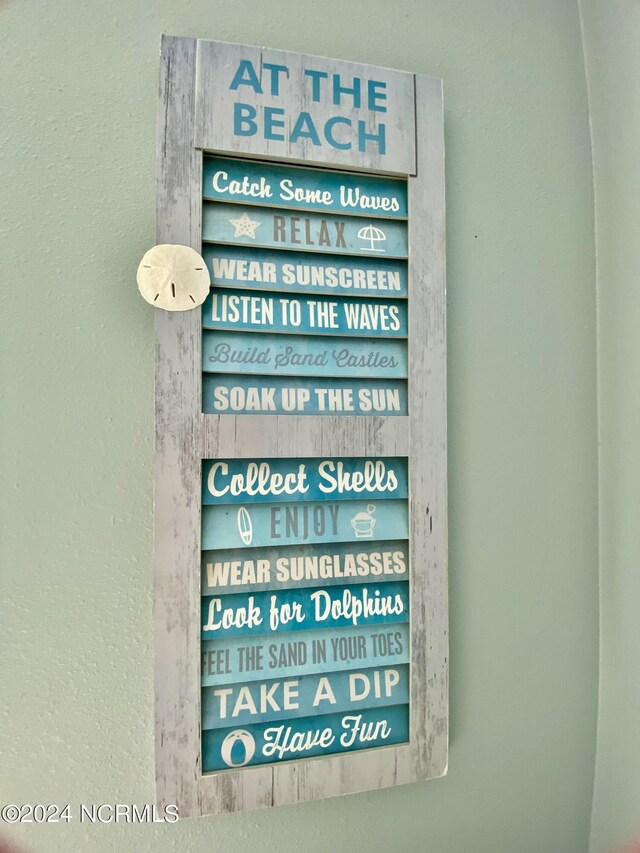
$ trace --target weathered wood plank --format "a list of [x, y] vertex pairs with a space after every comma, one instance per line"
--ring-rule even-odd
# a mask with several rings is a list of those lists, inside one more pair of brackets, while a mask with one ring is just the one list
[[[170, 313], [155, 308], [156, 410], [155, 569], [154, 585], [156, 720], [156, 780], [159, 803], [177, 803], [187, 814], [197, 810], [197, 780], [199, 773], [199, 753], [195, 750], [200, 730], [193, 682], [198, 672], [198, 636], [189, 620], [195, 606], [191, 569], [198, 558], [199, 514], [196, 486], [198, 476], [197, 451], [200, 441], [200, 424], [196, 414], [199, 376], [190, 352], [199, 348], [195, 312]], [[161, 52], [160, 103], [158, 130], [157, 243], [183, 243], [198, 248], [199, 209], [193, 189], [197, 185], [198, 161], [192, 144], [195, 95], [195, 43], [189, 39], [163, 38]]]
[[383, 542], [349, 543], [202, 551], [202, 595], [223, 595], [239, 592], [301, 588], [315, 586], [341, 585], [348, 582], [356, 583], [371, 582], [379, 583], [408, 579], [409, 563], [408, 542], [401, 540], [387, 540]]
[[[326, 628], [331, 629], [377, 625], [384, 627], [406, 622], [408, 614], [408, 584], [402, 581], [393, 581], [383, 586], [372, 583], [302, 589], [287, 589], [275, 593], [270, 591], [252, 593], [249, 607], [247, 595], [242, 593], [202, 598], [202, 641], [235, 636], [252, 637]], [[235, 617], [238, 610], [249, 616], [240, 620], [234, 619], [229, 626], [221, 617], [226, 610]]]
[[[232, 638], [203, 642], [202, 685], [208, 686], [238, 683], [257, 679], [276, 678], [286, 678], [292, 674], [286, 653], [292, 637], [257, 637], [249, 642], [244, 638]], [[362, 668], [399, 665], [409, 663], [409, 634], [408, 623], [394, 624], [383, 648], [379, 639], [381, 631], [380, 626], [363, 626], [340, 629], [340, 640], [335, 647], [330, 643], [327, 657], [332, 673], [353, 669], [356, 664]], [[305, 660], [304, 664], [295, 670], [296, 675], [327, 672], [327, 663], [314, 658], [313, 650], [314, 644], [328, 635], [323, 629], [298, 633], [293, 639]], [[239, 666], [238, 647], [251, 648], [256, 659], [260, 652], [260, 659], [251, 670]], [[265, 652], [265, 645], [270, 646], [278, 664], [274, 667]], [[354, 646], [363, 652], [357, 654], [355, 662], [349, 652]], [[281, 655], [285, 663], [278, 663]]]
[[[250, 507], [251, 540], [245, 540], [244, 545], [264, 546], [357, 541], [363, 535], [356, 528], [356, 518], [365, 518], [368, 530], [373, 530], [378, 539], [408, 538], [407, 502], [402, 500], [383, 500], [379, 501], [359, 500], [331, 503], [324, 499], [320, 502], [293, 504], [258, 504]], [[202, 547], [206, 549], [243, 547], [239, 525], [235, 523], [239, 510], [235, 505], [204, 507], [202, 511]], [[284, 518], [296, 512], [301, 519], [293, 530], [285, 529]], [[309, 521], [313, 516], [317, 526], [310, 525]], [[249, 513], [246, 508], [241, 508], [248, 519]]]
[[289, 334], [331, 335], [348, 337], [407, 338], [407, 306], [405, 300], [359, 299], [344, 298], [333, 300], [310, 298], [303, 296], [290, 297], [254, 291], [243, 293], [236, 290], [213, 287], [202, 308], [203, 322], [205, 329], [240, 331], [275, 332]]
[[[413, 174], [415, 169], [415, 135], [413, 74], [337, 60], [257, 47], [205, 41], [198, 41], [198, 82], [196, 146], [213, 151], [250, 154], [274, 160], [285, 158], [304, 164], [315, 163], [401, 174]], [[313, 118], [305, 122], [304, 112]], [[346, 91], [349, 87], [356, 90], [351, 94]]]
[[[287, 762], [300, 759], [297, 753], [303, 751], [287, 744], [292, 736], [306, 736], [308, 732], [313, 732], [314, 744], [304, 749], [306, 762], [321, 755], [333, 755], [402, 743], [407, 741], [409, 732], [409, 705], [405, 704], [389, 707], [371, 708], [346, 715], [340, 713], [283, 720], [280, 726], [270, 722], [245, 725], [242, 730], [234, 729], [209, 729], [203, 732], [203, 763], [205, 770], [223, 770], [231, 764], [241, 767], [249, 755], [254, 766], [271, 762]], [[234, 759], [233, 750], [238, 747], [238, 758]]]
[[369, 217], [407, 218], [407, 182], [359, 174], [357, 176], [344, 172], [269, 164], [254, 161], [212, 157], [205, 157], [203, 169], [203, 199], [281, 207], [305, 210], [363, 215]]
[[411, 264], [410, 269], [409, 390], [411, 411], [410, 426], [411, 516], [411, 615], [412, 659], [411, 778], [420, 779], [443, 775], [447, 768], [448, 670], [447, 568], [446, 323], [443, 114], [441, 81], [428, 77], [416, 76], [416, 93], [418, 145], [418, 175], [409, 182]]
[[347, 255], [403, 259], [407, 257], [406, 222], [398, 220], [388, 220], [380, 221], [358, 216], [343, 216], [310, 212], [292, 212], [284, 209], [250, 207], [239, 204], [204, 202], [202, 232], [203, 241], [219, 244], [252, 246], [264, 248]]
[[[309, 377], [315, 381], [320, 373], [327, 378], [356, 378], [366, 374], [371, 379], [407, 379], [407, 342], [388, 339], [372, 339], [260, 333], [248, 336], [245, 332], [204, 331], [202, 371], [206, 373], [252, 376], [281, 376], [285, 385], [297, 386], [294, 377]], [[367, 400], [370, 390], [378, 383], [367, 380], [363, 388], [367, 389]], [[249, 385], [256, 384], [255, 380], [247, 380]]]
[[397, 457], [375, 458], [322, 458], [278, 457], [270, 459], [234, 459], [204, 460], [203, 465], [202, 495], [203, 505], [271, 503], [329, 499], [336, 501], [360, 499], [381, 500], [408, 497], [408, 472], [406, 459]]
[[[364, 667], [353, 663], [350, 671], [332, 671], [330, 677], [331, 690], [327, 691], [328, 679], [326, 673], [303, 674], [299, 671], [275, 678], [272, 673], [257, 679], [254, 673], [249, 673], [243, 681], [236, 683], [223, 682], [217, 687], [208, 687], [203, 690], [202, 730], [226, 728], [266, 722], [274, 724], [301, 717], [309, 717], [338, 712], [358, 713], [366, 709], [409, 704], [409, 665]], [[270, 701], [263, 698], [266, 693]]]
[[305, 293], [315, 297], [351, 296], [358, 297], [390, 297], [407, 299], [407, 264], [405, 260], [384, 259], [368, 257], [350, 257], [287, 251], [279, 249], [262, 249], [206, 244], [202, 246], [202, 254], [210, 270], [212, 285], [257, 290], [267, 290], [279, 293]]
[[271, 416], [299, 414], [306, 417], [339, 415], [350, 416], [376, 413], [399, 417], [408, 414], [406, 380], [385, 378], [364, 380], [353, 378], [250, 376], [235, 374], [214, 374], [204, 373], [202, 381], [203, 411], [208, 414], [248, 414], [252, 416], [267, 415]]
[[294, 448], [298, 456], [408, 456], [409, 417], [352, 416], [347, 419], [339, 416], [311, 417], [299, 416], [240, 415], [233, 417], [222, 415], [205, 415], [203, 421], [204, 458], [239, 456], [237, 457], [291, 455]]

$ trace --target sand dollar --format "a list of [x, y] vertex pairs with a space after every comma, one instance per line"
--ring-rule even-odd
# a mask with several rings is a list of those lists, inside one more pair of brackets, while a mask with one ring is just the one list
[[137, 281], [140, 292], [145, 300], [156, 307], [170, 311], [185, 311], [195, 308], [204, 302], [210, 290], [210, 276], [205, 262], [198, 252], [188, 246], [171, 244], [159, 244], [147, 251], [142, 259], [137, 272]]

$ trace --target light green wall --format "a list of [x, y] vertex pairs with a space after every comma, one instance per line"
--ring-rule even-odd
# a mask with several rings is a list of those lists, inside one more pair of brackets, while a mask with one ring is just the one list
[[259, 813], [186, 821], [172, 827], [58, 825], [12, 833], [34, 851], [245, 851], [484, 853], [583, 853], [587, 850], [595, 739], [598, 622], [597, 599], [596, 365], [593, 209], [587, 104], [578, 12], [574, 0], [322, 0], [247, 0], [235, 4], [213, 0], [114, 0], [104, 3], [9, 0], [0, 6], [1, 98], [10, 111], [0, 130], [6, 140], [2, 174], [3, 384], [10, 386], [3, 407], [3, 569], [0, 622], [7, 633], [2, 684], [0, 799], [18, 802], [148, 802], [153, 798], [151, 561], [153, 392], [152, 311], [135, 292], [135, 268], [154, 235], [154, 134], [159, 35], [161, 31], [274, 46], [437, 74], [445, 79], [447, 152], [450, 417], [451, 756], [449, 777], [441, 781]]
[[600, 703], [591, 853], [605, 853], [633, 837], [640, 839], [640, 340], [640, 168], [638, 164], [640, 132], [640, 5], [628, 0], [581, 0], [592, 129], [596, 219], [599, 362], [601, 647], [600, 663]]

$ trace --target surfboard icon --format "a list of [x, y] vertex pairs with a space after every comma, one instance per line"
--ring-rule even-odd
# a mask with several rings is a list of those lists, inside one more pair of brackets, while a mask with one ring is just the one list
[[240, 507], [237, 514], [237, 523], [238, 529], [242, 542], [246, 545], [250, 545], [253, 537], [253, 532], [251, 518], [246, 508]]

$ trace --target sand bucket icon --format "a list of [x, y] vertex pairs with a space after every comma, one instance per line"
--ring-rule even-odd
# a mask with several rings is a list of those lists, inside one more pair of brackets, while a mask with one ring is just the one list
[[371, 538], [373, 535], [373, 531], [377, 521], [372, 517], [375, 510], [375, 505], [368, 504], [365, 512], [361, 512], [355, 515], [351, 520], [351, 525], [355, 533], [356, 538]]

